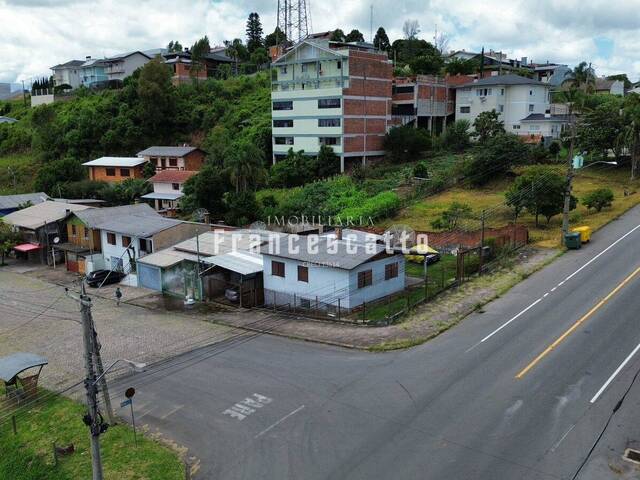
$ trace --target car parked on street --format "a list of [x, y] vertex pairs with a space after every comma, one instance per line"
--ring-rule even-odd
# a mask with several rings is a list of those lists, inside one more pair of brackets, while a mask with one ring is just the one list
[[88, 274], [85, 278], [85, 280], [88, 286], [94, 288], [104, 285], [119, 283], [126, 275], [122, 272], [110, 270], [102, 269], [100, 270], [96, 270]]

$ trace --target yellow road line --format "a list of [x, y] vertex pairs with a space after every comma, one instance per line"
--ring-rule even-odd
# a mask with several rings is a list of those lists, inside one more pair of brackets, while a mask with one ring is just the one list
[[583, 323], [605, 304], [640, 272], [640, 267], [639, 267], [627, 277], [606, 296], [577, 321], [557, 339], [552, 343], [522, 370], [516, 375], [515, 379], [521, 379], [545, 357], [570, 335]]

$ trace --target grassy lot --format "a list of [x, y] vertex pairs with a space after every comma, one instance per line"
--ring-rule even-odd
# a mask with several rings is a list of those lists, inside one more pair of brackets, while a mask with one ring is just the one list
[[[18, 435], [13, 435], [11, 423], [0, 425], [0, 478], [15, 480], [81, 480], [91, 478], [91, 461], [88, 429], [81, 420], [85, 410], [83, 406], [63, 397], [54, 397], [17, 418]], [[184, 467], [177, 454], [155, 441], [139, 436], [136, 449], [132, 429], [127, 425], [116, 425], [101, 436], [101, 450], [105, 479], [116, 480], [180, 480], [184, 478]], [[54, 465], [52, 446], [54, 441], [61, 447], [73, 443], [76, 453], [59, 459], [58, 466]], [[7, 407], [1, 401], [0, 408]], [[47, 392], [41, 391], [40, 396]]]
[[0, 195], [20, 193], [25, 193], [33, 191], [33, 182], [37, 169], [37, 165], [30, 153], [22, 153], [20, 154], [12, 154], [4, 156], [0, 156]]
[[[474, 214], [479, 216], [482, 210], [490, 211], [486, 226], [501, 226], [513, 220], [513, 211], [504, 204], [504, 193], [511, 183], [510, 179], [502, 179], [490, 183], [482, 188], [476, 189], [460, 187], [453, 188], [439, 194], [417, 201], [403, 210], [394, 218], [381, 222], [380, 226], [387, 227], [393, 224], [406, 224], [417, 230], [432, 230], [431, 223], [454, 201], [468, 204], [473, 208]], [[629, 182], [629, 168], [594, 167], [584, 170], [578, 170], [574, 179], [573, 193], [579, 200], [587, 193], [598, 188], [607, 187], [613, 191], [615, 197], [612, 207], [599, 212], [589, 211], [580, 203], [570, 216], [571, 226], [586, 225], [598, 229], [640, 202], [640, 181]], [[557, 247], [560, 243], [561, 214], [553, 217], [547, 226], [545, 218], [541, 217], [539, 227], [535, 227], [534, 217], [525, 212], [517, 219], [529, 227], [530, 239], [536, 246], [547, 247]], [[463, 224], [464, 228], [472, 229], [479, 228], [479, 221], [470, 220]], [[628, 197], [623, 196], [625, 189], [631, 193]], [[559, 166], [558, 171], [564, 174], [564, 167]]]

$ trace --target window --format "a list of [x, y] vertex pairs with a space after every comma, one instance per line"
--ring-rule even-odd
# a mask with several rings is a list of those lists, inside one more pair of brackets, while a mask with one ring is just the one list
[[274, 137], [274, 143], [277, 145], [293, 145], [294, 143], [294, 137]]
[[169, 158], [169, 166], [176, 167], [177, 165], [177, 158]]
[[318, 127], [340, 127], [341, 123], [341, 122], [340, 118], [324, 118], [322, 119], [318, 119]]
[[499, 113], [503, 113], [504, 111], [504, 105], [500, 104], [502, 105], [498, 105], [498, 111]]
[[107, 235], [107, 243], [110, 245], [116, 245], [116, 235], [113, 233], [108, 232]]
[[413, 93], [414, 91], [414, 86], [410, 85], [404, 85], [402, 86], [394, 86], [392, 90], [393, 90], [393, 93]]
[[460, 113], [470, 113], [470, 106], [461, 106], [460, 109]]
[[540, 129], [540, 125], [530, 125], [529, 127], [529, 131], [539, 131]]
[[106, 168], [106, 176], [114, 176], [116, 175], [116, 171], [115, 168]]
[[311, 309], [311, 303], [310, 299], [301, 298], [300, 301], [300, 307], [309, 309], [310, 307]]
[[341, 68], [341, 61], [337, 61], [336, 64], [338, 70], [342, 69]]
[[533, 112], [534, 110], [534, 104], [529, 104], [529, 112]]
[[319, 144], [322, 145], [340, 145], [340, 137], [319, 137]]
[[297, 268], [298, 274], [298, 281], [308, 283], [308, 267], [306, 266], [300, 266], [300, 264]]
[[520, 125], [513, 125], [512, 128], [516, 130], [519, 130], [520, 129]]
[[359, 272], [358, 273], [358, 288], [363, 288], [372, 285], [372, 270], [367, 270]]
[[122, 235], [122, 246], [125, 247], [125, 248], [130, 246], [131, 242], [131, 237]]
[[534, 95], [534, 91], [532, 90], [530, 90], [529, 93], [530, 96], [533, 96]]
[[139, 248], [140, 252], [148, 253], [152, 253], [153, 249], [152, 240], [150, 239], [140, 239], [139, 242]]
[[491, 96], [492, 94], [492, 89], [490, 88], [478, 88], [480, 89], [476, 89], [476, 96], [482, 97], [483, 96]]
[[73, 237], [74, 235], [74, 238], [77, 234], [77, 229], [76, 225], [71, 225], [71, 231]]
[[276, 261], [272, 261], [271, 268], [272, 276], [286, 277], [285, 276], [285, 264], [282, 262]]
[[293, 110], [293, 101], [274, 101], [273, 104], [273, 110]]
[[287, 74], [287, 66], [285, 65], [280, 67], [280, 73], [283, 74]]
[[83, 230], [83, 236], [84, 240], [89, 240], [89, 228], [84, 227]]
[[130, 175], [130, 169], [126, 168], [121, 168], [120, 171], [120, 175], [123, 177], [129, 177]]
[[308, 71], [309, 64], [305, 63], [304, 63], [302, 64], [301, 65], [301, 70], [303, 73]]
[[180, 184], [178, 183], [172, 183], [172, 190], [179, 190], [180, 188]]
[[500, 90], [500, 96], [504, 96], [505, 94], [505, 90], [506, 89], [502, 88]]
[[385, 265], [385, 280], [389, 280], [398, 277], [399, 266], [397, 261], [393, 263]]
[[341, 104], [341, 99], [339, 98], [332, 98], [328, 99], [319, 99], [318, 102], [318, 108], [321, 109], [336, 108], [340, 108]]
[[273, 127], [280, 128], [290, 128], [294, 126], [294, 121], [289, 119], [287, 120], [273, 120]]

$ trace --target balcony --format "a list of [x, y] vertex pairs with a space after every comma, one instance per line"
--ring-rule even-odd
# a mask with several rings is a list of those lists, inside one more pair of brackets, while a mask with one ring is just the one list
[[342, 88], [348, 85], [347, 76], [333, 76], [329, 77], [304, 75], [306, 76], [292, 80], [272, 81], [272, 91], [289, 91], [312, 90], [327, 88]]

